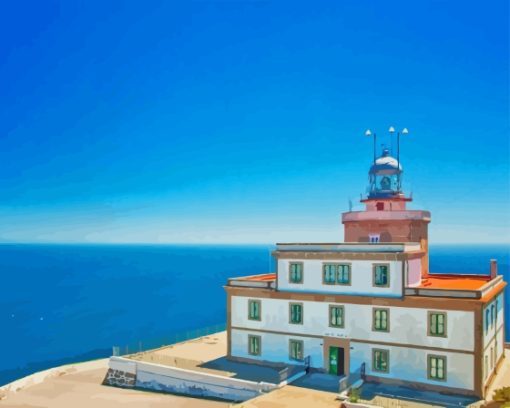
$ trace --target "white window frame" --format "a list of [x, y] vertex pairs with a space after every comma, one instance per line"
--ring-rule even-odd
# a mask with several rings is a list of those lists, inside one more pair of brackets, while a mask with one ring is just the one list
[[380, 241], [380, 234], [369, 234], [369, 243], [379, 243]]

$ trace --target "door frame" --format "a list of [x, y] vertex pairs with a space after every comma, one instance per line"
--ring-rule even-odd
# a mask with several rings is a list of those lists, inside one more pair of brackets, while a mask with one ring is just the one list
[[342, 348], [344, 349], [344, 367], [343, 371], [345, 376], [349, 375], [350, 371], [349, 354], [350, 356], [350, 341], [349, 339], [333, 337], [325, 336], [323, 339], [323, 353], [324, 369], [326, 373], [329, 373], [329, 348], [330, 346]]

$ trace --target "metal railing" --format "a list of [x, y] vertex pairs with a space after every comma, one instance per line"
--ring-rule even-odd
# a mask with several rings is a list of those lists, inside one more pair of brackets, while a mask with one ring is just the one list
[[123, 345], [117, 345], [112, 347], [112, 356], [122, 356], [159, 348], [182, 342], [216, 333], [226, 330], [226, 324], [223, 323], [176, 333], [170, 334], [171, 335], [130, 343]]
[[308, 372], [308, 371], [310, 367], [310, 356], [306, 356], [303, 360], [303, 364], [295, 365], [290, 365], [286, 366], [278, 371], [279, 378], [279, 382], [287, 381], [288, 379], [293, 377], [296, 374], [303, 371]]

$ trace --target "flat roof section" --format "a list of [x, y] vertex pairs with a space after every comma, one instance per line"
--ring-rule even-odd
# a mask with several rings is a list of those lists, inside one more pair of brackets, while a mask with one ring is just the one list
[[467, 290], [480, 290], [486, 283], [490, 281], [490, 275], [472, 275], [450, 274], [430, 274], [427, 278], [423, 279], [421, 283], [417, 288], [440, 289]]
[[406, 296], [446, 297], [478, 299], [485, 303], [490, 300], [507, 286], [500, 274], [493, 278], [489, 275], [434, 274], [422, 279], [420, 286], [406, 287], [404, 292]]
[[274, 273], [266, 273], [268, 274], [255, 275], [243, 277], [236, 278], [236, 279], [254, 281], [268, 281], [275, 280], [276, 278], [276, 274]]
[[399, 220], [397, 221], [406, 220], [420, 220], [430, 222], [431, 218], [431, 215], [429, 211], [417, 210], [381, 211], [368, 211], [355, 211], [347, 212], [342, 214], [342, 223], [365, 221], [382, 221]]
[[308, 252], [355, 252], [374, 253], [396, 253], [420, 251], [421, 248], [419, 243], [396, 243], [392, 242], [384, 243], [359, 243], [354, 243], [277, 243], [276, 251], [286, 251], [295, 252], [299, 251]]
[[254, 275], [238, 277], [228, 279], [228, 286], [232, 286], [254, 288], [258, 288], [275, 289], [276, 273], [266, 273], [264, 274]]

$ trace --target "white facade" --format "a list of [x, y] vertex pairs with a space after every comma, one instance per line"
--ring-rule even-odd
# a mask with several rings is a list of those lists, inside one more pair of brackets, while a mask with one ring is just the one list
[[[352, 261], [343, 259], [325, 260], [310, 260], [304, 259], [278, 259], [277, 287], [279, 291], [285, 291], [315, 293], [324, 293], [354, 295], [386, 297], [401, 297], [403, 290], [403, 265], [402, 261]], [[351, 283], [347, 285], [332, 285], [323, 283], [323, 266], [327, 264], [347, 264], [351, 266]], [[389, 267], [389, 283], [388, 287], [377, 287], [373, 285], [373, 267], [377, 264], [387, 264]], [[291, 283], [289, 277], [289, 264], [298, 262], [303, 264], [303, 283]]]
[[[474, 367], [474, 354], [470, 353], [438, 351], [434, 351], [418, 348], [397, 346], [374, 342], [370, 344], [358, 342], [351, 340], [349, 353], [350, 357], [349, 373], [359, 372], [361, 364], [365, 363], [367, 375], [392, 379], [403, 379], [428, 384], [446, 386], [468, 390], [472, 390], [474, 386], [474, 370], [466, 370], [466, 367]], [[232, 329], [232, 355], [236, 357], [256, 359], [262, 361], [275, 361], [291, 364], [297, 363], [289, 357], [289, 343], [290, 339], [303, 341], [304, 355], [310, 357], [311, 367], [321, 368], [325, 366], [323, 347], [324, 339], [300, 335], [270, 333], [236, 329]], [[428, 378], [427, 356], [438, 355], [446, 357], [447, 365], [447, 377], [445, 381], [432, 380]], [[376, 372], [372, 365], [372, 349], [387, 350], [389, 353], [389, 369], [387, 373]], [[261, 336], [261, 353], [257, 356], [250, 355], [248, 351], [248, 335]]]
[[483, 375], [484, 383], [487, 383], [490, 379], [491, 373], [495, 370], [497, 362], [499, 361], [504, 351], [504, 344], [505, 340], [504, 335], [504, 294], [500, 294], [491, 302], [487, 304], [483, 310], [483, 351]]
[[[410, 380], [414, 382], [432, 385], [439, 385], [468, 390], [472, 390], [474, 386], [474, 354], [459, 353], [444, 351], [434, 351], [422, 349], [371, 344], [351, 343], [352, 348], [350, 352], [351, 366], [360, 366], [362, 362], [367, 361], [367, 356], [371, 356], [373, 348], [389, 350], [389, 373], [384, 373], [373, 371], [371, 362], [367, 362], [366, 368], [368, 375], [386, 378]], [[437, 355], [446, 357], [446, 370], [447, 372], [445, 381], [432, 380], [428, 378], [428, 372], [427, 359], [429, 355]], [[467, 366], [472, 369], [466, 369]]]
[[[261, 320], [248, 320], [248, 301], [255, 298], [240, 296], [232, 296], [231, 303], [231, 326], [235, 328], [251, 329], [275, 332], [281, 332], [317, 336], [327, 336], [348, 338], [353, 341], [357, 339], [366, 341], [395, 343], [414, 346], [443, 348], [469, 352], [474, 352], [474, 313], [466, 311], [441, 310], [403, 307], [335, 303], [331, 302], [299, 301], [265, 298], [259, 299], [261, 307]], [[442, 337], [427, 336], [428, 311], [444, 312], [447, 316], [447, 337]], [[372, 331], [373, 313], [374, 308], [387, 308], [389, 312], [389, 332]], [[329, 305], [344, 306], [344, 328], [329, 327]], [[303, 324], [293, 324], [289, 322], [289, 303], [301, 303], [303, 307]]]
[[[355, 373], [364, 362], [367, 375], [396, 379], [411, 379], [417, 382], [453, 387], [472, 391], [474, 384], [474, 370], [466, 370], [466, 367], [474, 367], [474, 338], [475, 322], [474, 312], [415, 308], [388, 306], [389, 314], [389, 332], [372, 331], [373, 309], [386, 307], [361, 304], [344, 304], [315, 301], [303, 301], [265, 298], [259, 299], [241, 296], [231, 296], [232, 356], [267, 361], [275, 361], [287, 363], [297, 363], [289, 358], [289, 340], [303, 340], [303, 354], [310, 357], [310, 366], [323, 369], [326, 364], [324, 360], [324, 337], [349, 339], [349, 373]], [[447, 377], [445, 381], [432, 380], [428, 378], [427, 355], [438, 355], [446, 357], [447, 365]], [[446, 312], [446, 337], [428, 336], [428, 312]], [[372, 368], [372, 351], [375, 348], [389, 351], [389, 373], [375, 372]], [[329, 305], [344, 306], [344, 328], [329, 327]], [[289, 303], [301, 303], [303, 307], [303, 324], [293, 324], [289, 322]], [[261, 341], [260, 355], [255, 356], [248, 353], [248, 335], [259, 336]], [[249, 320], [248, 315], [248, 303], [251, 299], [260, 301], [260, 320]]]
[[[232, 343], [232, 348], [231, 352], [234, 357], [248, 358], [261, 361], [280, 362], [287, 364], [299, 364], [299, 362], [291, 359], [289, 355], [289, 343], [290, 339], [303, 341], [304, 350], [305, 356], [310, 356], [312, 367], [322, 368], [324, 364], [323, 357], [323, 339], [306, 336], [302, 336], [295, 334], [282, 334], [267, 332], [258, 332], [247, 330], [235, 329], [233, 328], [231, 333]], [[250, 355], [248, 349], [248, 335], [261, 336], [261, 351], [260, 355]]]

